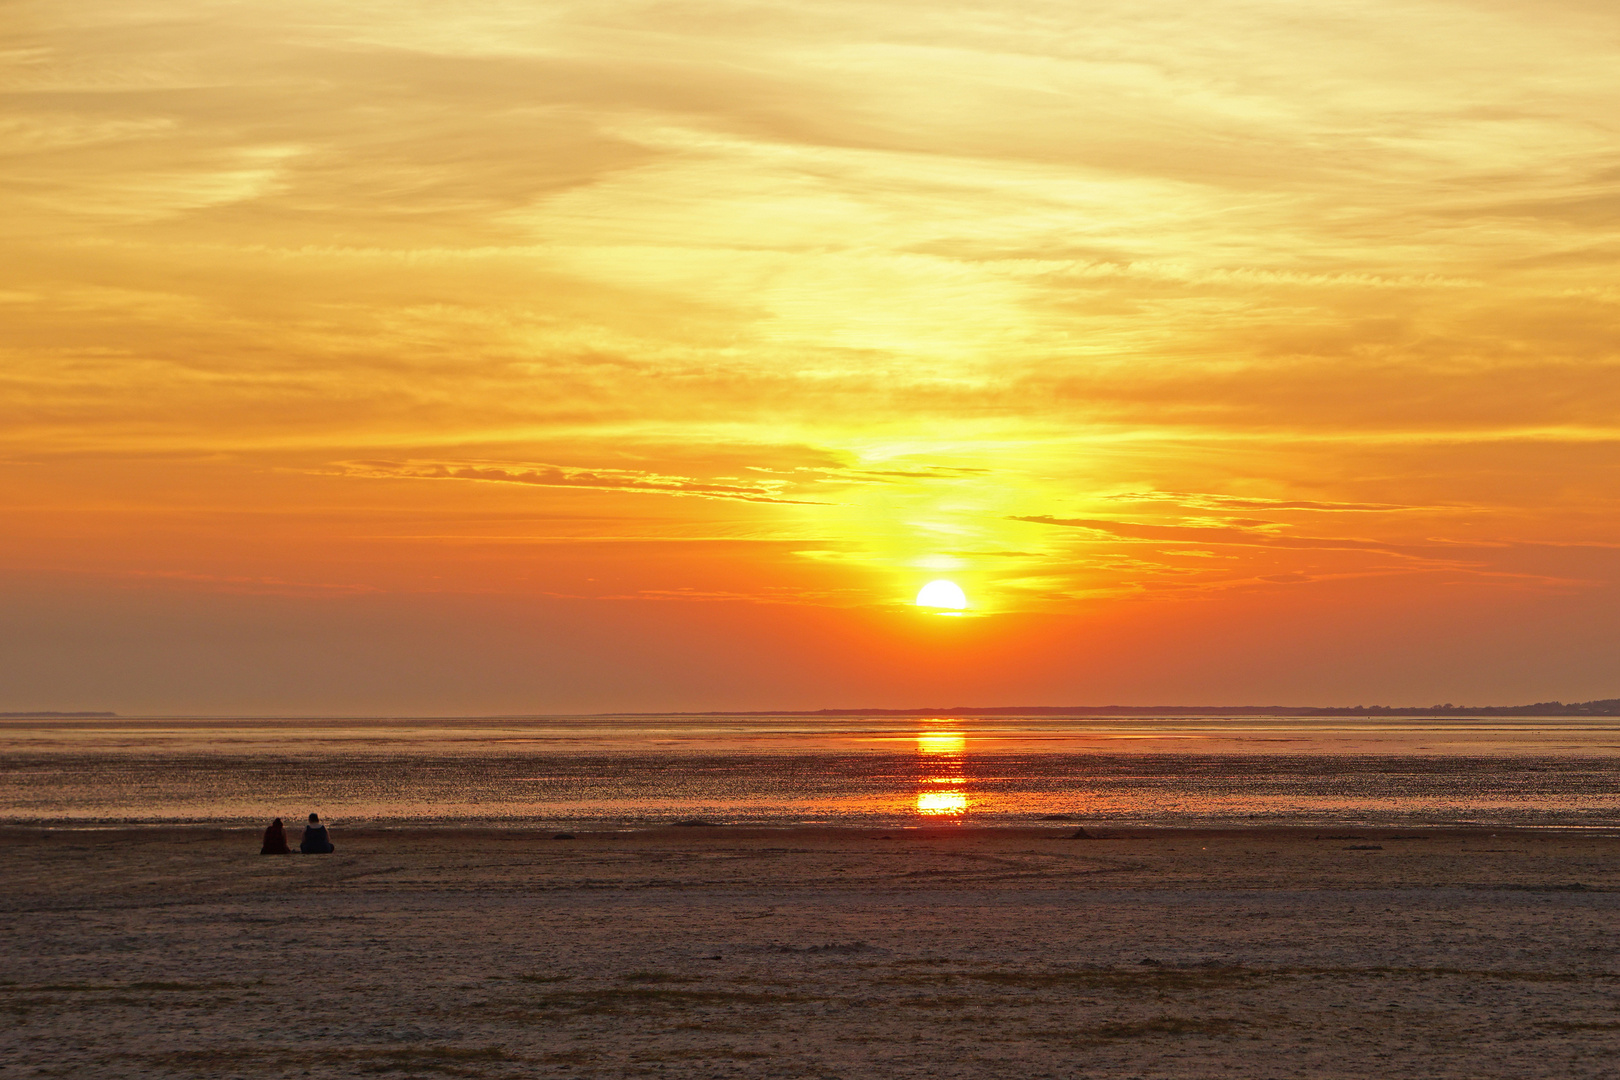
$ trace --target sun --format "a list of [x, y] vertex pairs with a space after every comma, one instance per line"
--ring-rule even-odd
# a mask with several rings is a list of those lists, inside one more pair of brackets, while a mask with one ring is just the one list
[[962, 589], [953, 582], [941, 579], [932, 581], [923, 586], [917, 595], [915, 602], [916, 606], [927, 608], [961, 610], [968, 606], [967, 599]]

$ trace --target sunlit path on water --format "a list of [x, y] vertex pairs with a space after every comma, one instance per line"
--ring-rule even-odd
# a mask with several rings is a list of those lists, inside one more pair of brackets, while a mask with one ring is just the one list
[[1346, 718], [1129, 719], [1073, 717], [935, 717], [857, 715], [325, 720], [176, 718], [0, 721], [0, 822], [253, 821], [310, 812], [343, 821], [567, 823], [622, 828], [695, 817], [730, 823], [868, 825], [889, 828], [1080, 821], [1198, 824], [1492, 823], [1620, 828], [1620, 723], [1615, 720], [1404, 718], [1402, 724]]
[[965, 777], [966, 737], [957, 731], [919, 733], [916, 740], [920, 759], [919, 764], [925, 774], [915, 798], [915, 809], [918, 814], [930, 818], [962, 818], [970, 806]]

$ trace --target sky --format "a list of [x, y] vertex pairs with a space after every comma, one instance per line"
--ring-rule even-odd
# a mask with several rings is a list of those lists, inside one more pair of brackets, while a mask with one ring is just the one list
[[[1086, 0], [727, 2], [4, 0], [0, 57], [0, 708], [168, 713], [495, 713], [963, 705], [1512, 703], [1620, 696], [1620, 13], [1608, 0]], [[969, 610], [946, 618], [911, 601], [939, 577], [965, 589]]]

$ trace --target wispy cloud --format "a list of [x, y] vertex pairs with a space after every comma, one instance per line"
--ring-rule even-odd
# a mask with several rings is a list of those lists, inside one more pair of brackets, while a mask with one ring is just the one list
[[1174, 524], [1149, 524], [1100, 519], [1073, 519], [1033, 515], [1014, 517], [1019, 521], [1087, 530], [1126, 540], [1183, 543], [1205, 545], [1214, 544], [1303, 549], [1376, 551], [1392, 554], [1406, 554], [1391, 543], [1368, 539], [1323, 537], [1305, 537], [1278, 535], [1258, 528], [1238, 525], [1215, 526]]
[[821, 500], [786, 497], [784, 483], [764, 481], [757, 484], [719, 483], [619, 468], [582, 468], [539, 464], [507, 465], [449, 462], [363, 460], [336, 463], [341, 475], [374, 479], [452, 480], [559, 488], [576, 488], [778, 504], [825, 505]]
[[1299, 510], [1333, 512], [1379, 512], [1427, 509], [1433, 508], [1391, 503], [1365, 503], [1278, 499], [1250, 498], [1214, 494], [1162, 491], [1139, 491], [1112, 494], [1103, 496], [1105, 500], [1125, 502], [1162, 502], [1184, 507], [1214, 510]]

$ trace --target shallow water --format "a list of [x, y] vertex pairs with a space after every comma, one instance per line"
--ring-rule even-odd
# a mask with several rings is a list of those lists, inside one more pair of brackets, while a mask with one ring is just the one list
[[312, 808], [336, 823], [440, 822], [618, 826], [696, 818], [734, 823], [905, 826], [952, 823], [994, 825], [1055, 821], [1161, 824], [1479, 824], [1620, 828], [1620, 722], [1612, 718], [1229, 719], [692, 716], [456, 719], [0, 719], [0, 822], [259, 822], [274, 816], [299, 820]]

